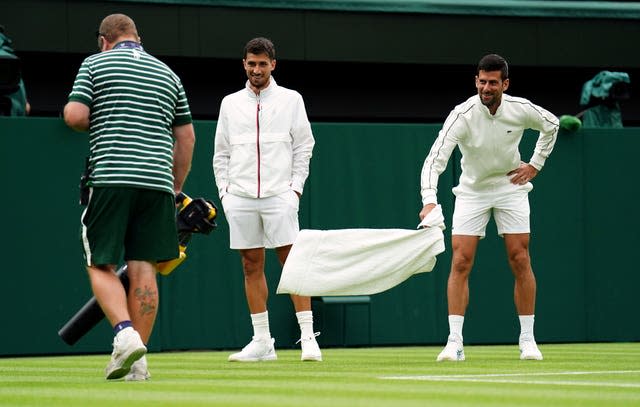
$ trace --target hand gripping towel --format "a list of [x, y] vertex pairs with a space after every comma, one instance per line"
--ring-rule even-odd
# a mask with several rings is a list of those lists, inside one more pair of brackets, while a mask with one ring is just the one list
[[436, 256], [445, 250], [443, 231], [444, 222], [439, 204], [421, 223], [418, 230], [396, 229], [376, 229], [300, 230], [283, 268], [277, 292], [306, 296], [370, 295], [384, 291], [396, 286], [415, 274], [432, 271], [436, 263]]

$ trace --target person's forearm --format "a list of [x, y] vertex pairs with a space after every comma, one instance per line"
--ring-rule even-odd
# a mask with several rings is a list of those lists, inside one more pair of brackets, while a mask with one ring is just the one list
[[176, 144], [173, 153], [173, 189], [176, 193], [181, 192], [184, 184], [191, 169], [191, 156], [193, 152], [193, 143], [189, 146], [184, 146], [182, 142], [181, 144]]
[[183, 186], [191, 167], [192, 157], [194, 146], [194, 139], [189, 141], [177, 141], [174, 147], [174, 162], [173, 166], [174, 186], [174, 191], [177, 193], [182, 191]]

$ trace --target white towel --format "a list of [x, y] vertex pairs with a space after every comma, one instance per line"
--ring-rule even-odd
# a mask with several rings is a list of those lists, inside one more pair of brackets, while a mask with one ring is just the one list
[[437, 227], [444, 231], [445, 227], [444, 218], [441, 205], [437, 204], [418, 225], [418, 228], [427, 227]]
[[421, 223], [418, 230], [392, 229], [300, 230], [283, 268], [277, 292], [308, 296], [368, 295], [382, 292], [398, 285], [416, 273], [432, 271], [436, 263], [436, 256], [445, 250], [443, 232], [444, 222], [439, 204]]

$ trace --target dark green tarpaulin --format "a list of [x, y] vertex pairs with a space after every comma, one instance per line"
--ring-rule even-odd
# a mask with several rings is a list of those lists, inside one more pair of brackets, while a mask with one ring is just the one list
[[26, 108], [27, 104], [26, 93], [24, 83], [21, 77], [20, 66], [20, 61], [12, 47], [12, 41], [3, 33], [0, 27], [0, 116], [25, 116], [27, 113]]
[[598, 73], [595, 77], [584, 84], [581, 94], [580, 106], [588, 108], [581, 113], [582, 125], [586, 128], [623, 128], [623, 123], [621, 114], [620, 101], [628, 100], [630, 96], [630, 78], [628, 73], [624, 72], [613, 72], [604, 70]]
[[640, 19], [640, 2], [600, 1], [583, 1], [499, 0], [307, 0], [303, 1], [297, 0], [111, 0], [121, 2], [212, 6], [227, 7], [338, 11], [363, 12], [412, 13], [485, 16], [542, 17], [620, 19]]

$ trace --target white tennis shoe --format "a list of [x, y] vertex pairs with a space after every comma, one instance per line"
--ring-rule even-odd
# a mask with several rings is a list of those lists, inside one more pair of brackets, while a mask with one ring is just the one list
[[301, 350], [302, 348], [301, 359], [303, 361], [322, 361], [322, 354], [318, 344], [315, 338], [320, 335], [320, 332], [315, 332], [313, 336], [309, 337], [300, 338], [296, 343], [301, 343]]
[[277, 357], [274, 346], [275, 339], [266, 337], [264, 338], [257, 338], [254, 336], [251, 342], [247, 345], [239, 352], [233, 354], [228, 357], [228, 361], [235, 362], [249, 362], [268, 361], [277, 360]]
[[114, 337], [113, 344], [113, 350], [111, 359], [105, 370], [106, 378], [109, 380], [122, 378], [130, 372], [132, 364], [146, 354], [147, 349], [141, 339], [140, 334], [131, 327], [124, 328]]
[[520, 360], [543, 360], [543, 357], [534, 339], [527, 339], [525, 340], [520, 340], [519, 344], [520, 354]]
[[132, 364], [130, 372], [125, 376], [125, 381], [143, 381], [150, 380], [151, 376], [148, 370], [146, 356], [139, 359]]
[[464, 361], [465, 357], [462, 340], [458, 337], [454, 335], [449, 335], [447, 344], [438, 356], [437, 359], [438, 362], [443, 361]]

